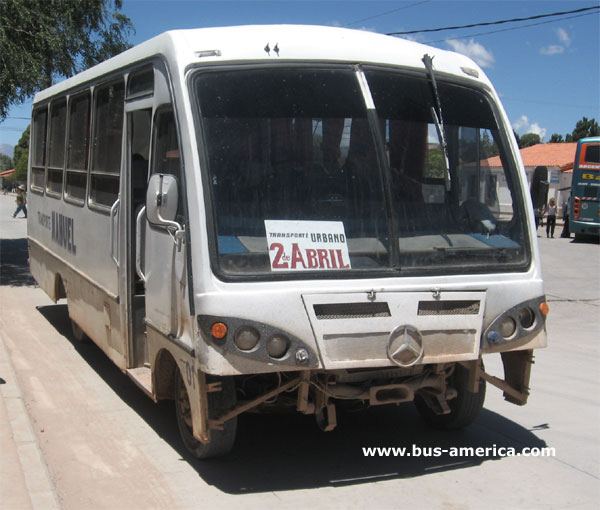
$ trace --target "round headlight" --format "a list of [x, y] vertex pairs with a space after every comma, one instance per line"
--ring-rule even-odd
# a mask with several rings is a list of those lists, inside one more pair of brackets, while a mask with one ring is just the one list
[[503, 338], [507, 339], [513, 336], [516, 330], [516, 325], [515, 321], [512, 317], [506, 316], [501, 322], [499, 326], [499, 331]]
[[272, 357], [278, 359], [283, 357], [287, 353], [290, 343], [289, 339], [285, 336], [280, 334], [274, 334], [267, 342], [267, 353]]
[[533, 311], [527, 307], [523, 307], [519, 312], [519, 321], [522, 327], [525, 329], [531, 328], [535, 322], [535, 316]]
[[259, 340], [260, 336], [259, 332], [252, 327], [248, 326], [242, 326], [237, 330], [235, 334], [234, 341], [236, 345], [240, 350], [247, 351], [252, 350], [257, 344]]

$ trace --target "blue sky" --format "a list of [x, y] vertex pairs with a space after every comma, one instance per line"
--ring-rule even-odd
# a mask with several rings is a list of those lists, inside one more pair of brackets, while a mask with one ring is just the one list
[[[414, 40], [467, 54], [481, 65], [498, 91], [513, 127], [520, 135], [531, 132], [538, 133], [546, 142], [554, 132], [564, 135], [573, 130], [577, 121], [584, 116], [600, 121], [600, 11], [592, 11], [591, 15], [574, 17], [548, 18], [517, 23], [412, 35]], [[600, 5], [598, 0], [576, 1], [467, 0], [347, 1], [274, 1], [123, 0], [123, 12], [132, 20], [136, 31], [129, 39], [134, 45], [167, 30], [231, 25], [284, 23], [341, 26], [384, 33], [442, 27], [525, 17]], [[16, 144], [27, 124], [32, 102], [10, 109], [9, 116], [0, 126], [0, 143]], [[516, 29], [534, 23], [538, 25]]]

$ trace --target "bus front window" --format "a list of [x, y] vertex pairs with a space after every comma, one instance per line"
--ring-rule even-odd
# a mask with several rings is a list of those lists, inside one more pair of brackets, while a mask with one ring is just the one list
[[[203, 122], [204, 143], [208, 157], [220, 268], [225, 273], [249, 274], [281, 271], [368, 269], [389, 267], [388, 231], [380, 169], [373, 136], [369, 127], [363, 98], [354, 73], [350, 71], [255, 70], [199, 74], [196, 85]], [[269, 241], [277, 240], [275, 249]]]
[[428, 79], [395, 71], [365, 70], [365, 75], [376, 110], [368, 115], [357, 75], [353, 70], [294, 68], [199, 72], [195, 79], [195, 95], [202, 121], [201, 141], [208, 163], [208, 178], [218, 257], [218, 269], [222, 274], [262, 276], [285, 273], [291, 277], [305, 271], [351, 272], [355, 276], [389, 272], [396, 274], [448, 274], [468, 271], [521, 270], [528, 264], [522, 196], [518, 183], [516, 163], [511, 161], [489, 100], [483, 93], [460, 85], [438, 82], [449, 168], [445, 168], [439, 134], [432, 116], [433, 98]]

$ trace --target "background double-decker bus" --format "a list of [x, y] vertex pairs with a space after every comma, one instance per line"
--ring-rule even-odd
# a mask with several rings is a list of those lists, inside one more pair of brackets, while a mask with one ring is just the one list
[[600, 211], [599, 207], [600, 173], [600, 137], [583, 138], [578, 142], [574, 165], [569, 212], [570, 232], [574, 233], [576, 238], [584, 235], [600, 236]]

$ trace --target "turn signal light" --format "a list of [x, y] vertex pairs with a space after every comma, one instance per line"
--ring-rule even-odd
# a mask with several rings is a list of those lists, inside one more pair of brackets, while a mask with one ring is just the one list
[[228, 329], [226, 325], [224, 323], [220, 322], [215, 322], [211, 327], [211, 333], [214, 339], [219, 339], [219, 340], [224, 338], [227, 334]]
[[540, 305], [539, 307], [540, 311], [543, 316], [547, 316], [549, 312], [549, 307], [547, 303], [548, 302], [543, 301]]

